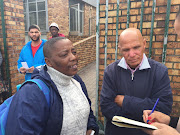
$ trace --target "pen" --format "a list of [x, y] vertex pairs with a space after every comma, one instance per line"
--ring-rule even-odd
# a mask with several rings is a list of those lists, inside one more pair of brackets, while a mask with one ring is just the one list
[[[159, 100], [159, 97], [156, 101], [156, 103], [155, 103], [153, 108], [150, 114], [151, 115], [154, 111], [156, 107]], [[147, 120], [147, 124], [149, 121], [150, 120]]]

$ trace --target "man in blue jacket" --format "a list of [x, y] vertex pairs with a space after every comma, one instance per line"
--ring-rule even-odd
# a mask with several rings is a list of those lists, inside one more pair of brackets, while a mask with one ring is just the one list
[[168, 75], [168, 71], [166, 67], [160, 63], [146, 57], [144, 53], [146, 44], [146, 40], [142, 37], [141, 33], [138, 29], [132, 28], [128, 28], [122, 32], [119, 38], [119, 48], [122, 54], [123, 58], [111, 64], [105, 69], [103, 82], [101, 94], [100, 99], [101, 110], [103, 114], [107, 119], [105, 134], [108, 135], [120, 135], [118, 134], [127, 135], [145, 135], [146, 133], [138, 129], [121, 128], [116, 126], [111, 123], [112, 118], [116, 115], [121, 116], [143, 122], [142, 115], [144, 110], [148, 109], [152, 109], [158, 97], [159, 101], [155, 109], [169, 115], [171, 111], [173, 102], [171, 89], [170, 85], [170, 81]]
[[[32, 41], [29, 41], [22, 49], [19, 58], [17, 62], [18, 62], [18, 71], [23, 74], [25, 74], [25, 80], [31, 79], [31, 75], [35, 68], [39, 66], [44, 65], [45, 63], [43, 52], [43, 47], [46, 40], [40, 38], [41, 36], [41, 34], [39, 26], [35, 25], [31, 25], [29, 28], [29, 30], [28, 34]], [[26, 65], [27, 62], [27, 67]]]

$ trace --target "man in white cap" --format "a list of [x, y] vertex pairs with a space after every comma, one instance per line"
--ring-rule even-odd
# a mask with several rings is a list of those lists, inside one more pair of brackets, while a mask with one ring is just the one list
[[49, 29], [51, 33], [52, 37], [48, 38], [50, 39], [56, 37], [65, 37], [65, 35], [61, 33], [57, 33], [59, 32], [59, 29], [58, 24], [57, 24], [53, 22], [52, 24], [51, 22], [51, 26], [50, 24]]

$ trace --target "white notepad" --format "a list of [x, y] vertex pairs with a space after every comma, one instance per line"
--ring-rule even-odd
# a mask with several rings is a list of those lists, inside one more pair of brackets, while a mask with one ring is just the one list
[[151, 125], [141, 122], [130, 119], [124, 117], [118, 116], [114, 116], [112, 120], [112, 123], [117, 126], [121, 127], [132, 128], [141, 128], [139, 129], [144, 128], [155, 130], [159, 128], [156, 127]]
[[27, 69], [29, 68], [27, 64], [27, 62], [21, 62], [22, 66]]

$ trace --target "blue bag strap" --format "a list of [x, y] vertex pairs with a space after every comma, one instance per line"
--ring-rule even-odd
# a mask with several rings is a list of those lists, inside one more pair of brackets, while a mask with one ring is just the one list
[[49, 108], [50, 106], [50, 97], [49, 93], [50, 91], [48, 87], [42, 80], [38, 79], [30, 79], [32, 80], [27, 80], [20, 86], [22, 87], [25, 83], [29, 82], [33, 82], [34, 83], [41, 89], [44, 94], [47, 101]]

